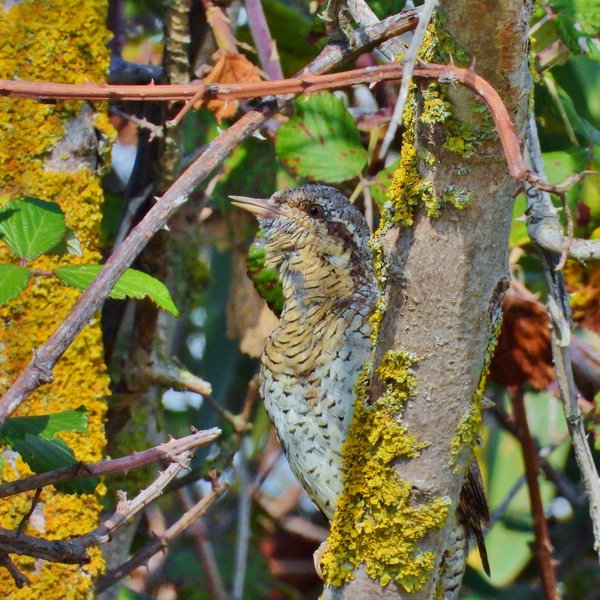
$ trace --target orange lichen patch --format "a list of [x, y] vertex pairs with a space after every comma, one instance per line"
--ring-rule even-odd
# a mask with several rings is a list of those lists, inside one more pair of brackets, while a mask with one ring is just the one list
[[[65, 213], [67, 224], [75, 230], [81, 243], [84, 257], [40, 257], [29, 266], [47, 270], [69, 262], [96, 262], [100, 259], [99, 246], [100, 209], [103, 199], [99, 175], [107, 163], [112, 130], [105, 115], [97, 114], [92, 124], [102, 141], [92, 152], [97, 154], [97, 165], [82, 164], [81, 168], [69, 170], [48, 169], [46, 164], [52, 150], [65, 136], [70, 123], [79, 116], [85, 102], [46, 104], [26, 100], [0, 98], [0, 190], [13, 198], [28, 195], [57, 202]], [[88, 81], [105, 82], [109, 57], [106, 45], [109, 38], [105, 25], [107, 0], [24, 0], [3, 11], [0, 27], [2, 50], [0, 58], [0, 78], [73, 83]], [[89, 432], [60, 434], [81, 461], [95, 461], [101, 459], [105, 443], [103, 424], [108, 393], [108, 379], [103, 359], [99, 321], [96, 317], [81, 333], [54, 369], [55, 382], [39, 389], [19, 408], [18, 415], [33, 415], [64, 411], [85, 405], [89, 420]], [[33, 349], [42, 344], [63, 320], [80, 293], [50, 278], [33, 278], [24, 293], [0, 308], [0, 394], [6, 389], [31, 358]], [[60, 598], [84, 598], [92, 596], [93, 580], [104, 568], [100, 550], [90, 551], [91, 563], [83, 566], [61, 565], [15, 556], [19, 568], [34, 582], [32, 587], [18, 591], [6, 570], [0, 568], [0, 589], [14, 599], [37, 597]], [[26, 529], [29, 534], [61, 539], [84, 533], [97, 526], [104, 488], [100, 485], [93, 496], [60, 495], [51, 487], [45, 489]], [[14, 529], [30, 505], [32, 492], [0, 501], [0, 526]], [[29, 469], [13, 451], [3, 450], [2, 480], [7, 481], [29, 474]], [[0, 244], [0, 262], [16, 262], [4, 244]]]
[[600, 265], [582, 265], [578, 263], [568, 262], [564, 270], [568, 288], [571, 296], [572, 319], [580, 325], [596, 332], [600, 333]]
[[515, 280], [502, 301], [503, 322], [498, 342], [490, 366], [490, 378], [504, 386], [521, 386], [527, 383], [538, 389], [545, 389], [555, 378], [552, 362], [552, 357], [549, 320], [547, 311], [538, 298]]

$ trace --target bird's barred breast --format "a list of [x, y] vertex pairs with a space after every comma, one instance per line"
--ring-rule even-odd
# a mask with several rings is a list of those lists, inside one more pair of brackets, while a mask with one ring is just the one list
[[[354, 400], [354, 383], [370, 351], [370, 342], [361, 318], [358, 329], [347, 329], [348, 321], [333, 318], [328, 326], [320, 323], [307, 334], [307, 327], [276, 329], [265, 348], [261, 373], [261, 391], [267, 412], [275, 427], [294, 474], [302, 484], [311, 498], [330, 520], [333, 516], [336, 501], [342, 490], [341, 450], [352, 415]], [[329, 345], [316, 340], [328, 335]]]

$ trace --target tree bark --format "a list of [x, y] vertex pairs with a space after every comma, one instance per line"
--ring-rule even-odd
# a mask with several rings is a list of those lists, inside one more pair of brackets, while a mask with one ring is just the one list
[[[435, 554], [434, 566], [427, 575], [426, 582], [409, 591], [393, 582], [386, 585], [366, 575], [363, 564], [354, 571], [355, 578], [341, 587], [327, 587], [323, 598], [401, 598], [428, 599], [435, 595], [435, 583], [446, 538], [477, 435], [480, 416], [482, 376], [500, 314], [500, 302], [509, 280], [507, 255], [515, 186], [508, 172], [498, 139], [478, 139], [471, 156], [444, 147], [451, 134], [448, 123], [432, 124], [419, 120], [424, 114], [423, 86], [418, 86], [414, 138], [418, 159], [418, 177], [431, 183], [434, 194], [441, 196], [449, 190], [469, 193], [470, 199], [465, 209], [441, 208], [439, 219], [428, 215], [425, 208], [417, 208], [411, 227], [392, 226], [380, 237], [386, 277], [386, 306], [374, 362], [380, 365], [391, 350], [403, 349], [415, 354], [417, 361], [411, 368], [416, 377], [416, 388], [400, 415], [406, 430], [425, 446], [415, 458], [400, 460], [395, 472], [411, 486], [409, 505], [419, 508], [436, 499], [450, 499], [450, 508], [445, 527], [431, 527], [417, 543], [413, 557], [429, 552]], [[532, 3], [513, 0], [501, 3], [490, 0], [447, 0], [440, 2], [438, 27], [454, 42], [456, 55], [474, 61], [475, 69], [495, 87], [509, 108], [518, 132], [524, 132], [531, 83], [528, 66], [527, 39]], [[482, 126], [482, 112], [473, 109], [472, 92], [450, 84], [446, 89], [453, 116], [469, 126]], [[373, 399], [381, 395], [383, 384], [373, 379], [370, 394]]]

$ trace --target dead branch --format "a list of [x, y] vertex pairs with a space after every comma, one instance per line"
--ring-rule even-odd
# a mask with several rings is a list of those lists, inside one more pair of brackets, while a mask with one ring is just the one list
[[121, 472], [125, 472], [151, 464], [160, 460], [169, 462], [178, 461], [181, 453], [209, 444], [221, 434], [221, 430], [217, 428], [204, 431], [200, 431], [179, 439], [174, 439], [144, 451], [116, 459], [112, 459], [91, 463], [79, 462], [73, 465], [0, 485], [0, 499], [16, 494], [67, 481], [73, 481], [92, 476], [98, 476]]
[[228, 489], [229, 485], [225, 483], [217, 486], [181, 517], [161, 536], [136, 554], [129, 560], [119, 567], [108, 572], [98, 580], [96, 592], [100, 592], [109, 588], [136, 568], [144, 564], [153, 556], [162, 551], [165, 552], [172, 540], [182, 533], [203, 514], [204, 514], [211, 504]]
[[528, 426], [523, 394], [523, 390], [519, 388], [509, 390], [518, 431], [518, 436], [522, 449], [525, 471], [535, 535], [535, 549], [540, 571], [540, 575], [545, 596], [549, 600], [560, 600], [553, 564], [552, 553], [553, 549], [550, 539], [542, 501], [538, 478], [539, 471], [537, 454], [534, 442]]
[[[527, 199], [527, 227], [531, 239], [542, 259], [544, 272], [548, 287], [548, 311], [552, 326], [552, 354], [562, 403], [577, 462], [581, 473], [586, 493], [590, 503], [590, 510], [595, 542], [594, 547], [600, 561], [600, 480], [589, 445], [578, 401], [569, 352], [571, 311], [563, 273], [555, 269], [559, 260], [556, 253], [550, 251], [540, 244], [536, 235], [539, 230], [536, 226], [543, 220], [555, 231], [559, 226], [556, 212], [547, 193], [532, 185], [525, 188]], [[527, 159], [532, 171], [536, 172], [540, 178], [544, 178], [544, 168], [535, 123], [531, 114], [529, 121]]]
[[[18, 554], [66, 564], [87, 564], [90, 560], [87, 549], [92, 546], [98, 545], [108, 542], [119, 528], [123, 526], [161, 494], [167, 486], [187, 465], [194, 454], [194, 450], [187, 450], [179, 454], [177, 462], [170, 465], [162, 472], [158, 476], [151, 485], [144, 489], [132, 500], [128, 501], [124, 493], [120, 492], [118, 496], [119, 500], [114, 514], [95, 529], [86, 534], [66, 540], [50, 540], [26, 535], [0, 528], [0, 554]], [[17, 576], [14, 582], [18, 585], [22, 580]], [[0, 562], [6, 566], [11, 573], [10, 565]], [[186, 518], [185, 514], [180, 521]]]

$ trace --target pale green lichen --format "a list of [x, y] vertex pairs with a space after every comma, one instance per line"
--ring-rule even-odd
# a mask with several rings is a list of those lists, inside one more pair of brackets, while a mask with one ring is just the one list
[[343, 450], [344, 490], [338, 502], [329, 540], [329, 548], [323, 559], [323, 572], [327, 583], [337, 587], [353, 579], [353, 570], [361, 564], [365, 565], [367, 574], [383, 586], [393, 580], [409, 592], [422, 589], [426, 584], [435, 565], [435, 553], [419, 550], [419, 544], [432, 529], [442, 527], [446, 520], [450, 504], [448, 498], [435, 498], [423, 505], [414, 505], [411, 501], [411, 484], [401, 478], [394, 468], [398, 460], [416, 458], [426, 445], [409, 433], [401, 418], [402, 411], [407, 401], [415, 395], [416, 379], [411, 367], [417, 360], [414, 355], [404, 350], [394, 350], [387, 353], [374, 371], [384, 387], [384, 392], [378, 400], [371, 404], [366, 401], [370, 369], [366, 367], [356, 384], [357, 397], [353, 421]]

